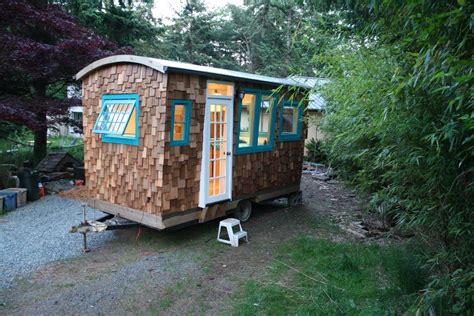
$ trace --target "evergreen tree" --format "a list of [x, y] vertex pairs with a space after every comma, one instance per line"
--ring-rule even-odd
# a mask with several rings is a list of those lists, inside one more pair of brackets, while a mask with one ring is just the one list
[[224, 17], [219, 13], [207, 12], [204, 3], [200, 0], [187, 0], [182, 11], [177, 16], [172, 19], [172, 24], [165, 28], [165, 32], [161, 42], [162, 50], [158, 51], [157, 55], [163, 58], [203, 65], [207, 65], [232, 69], [239, 69], [240, 65], [235, 61], [234, 54], [231, 44], [232, 34], [229, 38], [228, 28]]
[[141, 48], [146, 49], [154, 44], [160, 31], [159, 22], [152, 16], [153, 0], [121, 0], [117, 1], [111, 0], [60, 0], [60, 2], [68, 13], [77, 18], [80, 24], [91, 29], [96, 33], [103, 36], [113, 42], [122, 47], [127, 46], [133, 47], [139, 54]]

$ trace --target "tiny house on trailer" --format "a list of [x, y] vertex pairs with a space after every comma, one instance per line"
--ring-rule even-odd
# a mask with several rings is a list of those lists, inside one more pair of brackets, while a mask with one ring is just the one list
[[[233, 212], [242, 220], [249, 219], [252, 203], [287, 196], [294, 202], [300, 199], [300, 183], [304, 145], [303, 106], [299, 106], [297, 98], [285, 98], [290, 87], [311, 88], [288, 79], [283, 79], [184, 63], [129, 55], [118, 55], [99, 60], [82, 69], [75, 78], [82, 81], [82, 90], [86, 183], [91, 199], [88, 204], [109, 214], [119, 216], [158, 229], [194, 222], [204, 222]], [[272, 90], [284, 86], [278, 95]]]

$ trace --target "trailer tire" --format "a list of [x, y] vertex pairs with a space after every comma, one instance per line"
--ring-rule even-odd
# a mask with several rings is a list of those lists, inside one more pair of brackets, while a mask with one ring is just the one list
[[302, 200], [302, 192], [300, 191], [298, 192], [293, 193], [288, 196], [288, 200], [287, 202], [288, 206], [292, 206], [299, 205], [303, 203]]
[[244, 222], [248, 221], [252, 213], [252, 203], [248, 200], [243, 200], [239, 202], [237, 207], [234, 212], [234, 216], [242, 222]]

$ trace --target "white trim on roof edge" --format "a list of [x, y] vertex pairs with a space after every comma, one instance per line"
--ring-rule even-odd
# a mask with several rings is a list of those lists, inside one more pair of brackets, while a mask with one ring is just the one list
[[153, 58], [149, 58], [140, 56], [130, 55], [115, 55], [100, 59], [92, 63], [85, 67], [77, 73], [74, 77], [74, 79], [78, 80], [82, 79], [85, 75], [94, 70], [100, 67], [111, 64], [124, 62], [128, 63], [132, 63], [141, 64], [152, 68], [165, 74], [166, 70], [161, 64], [154, 61]]
[[170, 71], [182, 72], [208, 76], [215, 76], [228, 79], [237, 79], [257, 82], [274, 84], [279, 85], [296, 86], [308, 89], [313, 88], [307, 84], [293, 80], [289, 78], [279, 78], [259, 75], [243, 72], [211, 67], [178, 62], [132, 55], [115, 55], [98, 60], [85, 67], [74, 76], [74, 79], [79, 80], [92, 71], [103, 66], [116, 63], [132, 63], [141, 64], [157, 70], [163, 73]]

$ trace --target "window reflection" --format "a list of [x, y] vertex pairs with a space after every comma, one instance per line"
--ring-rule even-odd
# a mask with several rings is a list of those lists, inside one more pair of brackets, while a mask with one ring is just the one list
[[298, 109], [297, 107], [289, 106], [284, 106], [283, 108], [282, 119], [283, 117], [282, 132], [285, 133], [296, 133], [298, 113]]
[[271, 120], [272, 114], [273, 102], [273, 98], [269, 96], [262, 96], [262, 100], [260, 106], [259, 118], [258, 135], [258, 145], [267, 145], [270, 141]]
[[240, 123], [239, 130], [240, 128], [239, 137], [239, 142], [238, 146], [242, 148], [245, 147], [249, 147], [252, 145], [253, 135], [253, 130], [255, 115], [255, 110], [256, 94], [246, 93], [242, 101], [242, 106], [240, 116]]

